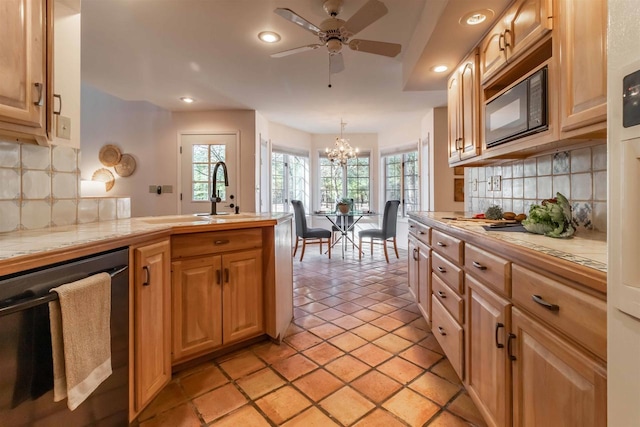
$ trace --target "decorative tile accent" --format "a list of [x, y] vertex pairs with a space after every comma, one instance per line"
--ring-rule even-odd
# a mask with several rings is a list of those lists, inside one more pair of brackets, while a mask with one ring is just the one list
[[553, 161], [553, 174], [566, 174], [570, 172], [569, 152], [561, 152], [554, 154]]
[[572, 205], [572, 214], [574, 226], [590, 230], [593, 229], [592, 214], [592, 207], [591, 203], [587, 202], [574, 202]]
[[[19, 173], [19, 169], [0, 168], [0, 199], [19, 199], [21, 192], [20, 188], [21, 182], [21, 178]], [[0, 157], [2, 154], [0, 151]]]
[[20, 165], [20, 145], [13, 142], [0, 142], [0, 167], [14, 168], [18, 168]]

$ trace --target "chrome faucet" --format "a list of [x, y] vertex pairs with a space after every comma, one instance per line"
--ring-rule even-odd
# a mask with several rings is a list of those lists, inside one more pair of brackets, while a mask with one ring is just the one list
[[217, 208], [216, 203], [223, 201], [220, 197], [219, 190], [216, 195], [217, 174], [220, 166], [223, 170], [224, 179], [224, 183], [227, 188], [229, 185], [227, 168], [225, 162], [220, 161], [215, 164], [212, 175], [212, 192], [210, 200], [211, 200], [211, 215], [217, 215]]

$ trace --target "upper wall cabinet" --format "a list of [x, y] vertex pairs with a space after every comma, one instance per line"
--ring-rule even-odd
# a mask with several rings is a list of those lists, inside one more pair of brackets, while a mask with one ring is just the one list
[[607, 61], [606, 53], [607, 15], [607, 0], [590, 0], [587, 8], [582, 0], [561, 0], [556, 6], [556, 20], [558, 37], [554, 37], [557, 41], [554, 48], [559, 55], [560, 85], [560, 130], [563, 137], [575, 137], [599, 131], [603, 136], [606, 131]]
[[51, 135], [52, 122], [51, 114], [53, 94], [52, 89], [52, 0], [1, 0], [0, 6], [0, 75], [0, 134], [34, 140], [43, 145], [47, 145]]
[[477, 156], [479, 152], [480, 143], [479, 126], [479, 86], [477, 68], [478, 70], [478, 53], [475, 49], [459, 66], [449, 79], [448, 88], [448, 108], [449, 148], [449, 164]]
[[489, 32], [480, 45], [481, 52], [480, 69], [481, 79], [484, 84], [510, 61], [516, 58], [552, 30], [552, 7], [551, 0], [517, 0], [508, 10], [493, 28]]

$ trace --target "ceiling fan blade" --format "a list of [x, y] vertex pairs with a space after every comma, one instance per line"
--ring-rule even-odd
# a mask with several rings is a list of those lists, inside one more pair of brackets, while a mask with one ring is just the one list
[[300, 16], [294, 12], [290, 9], [286, 8], [277, 8], [273, 11], [280, 16], [288, 20], [310, 32], [317, 36], [318, 36], [321, 31], [321, 29], [316, 26]]
[[385, 15], [388, 11], [387, 7], [380, 0], [369, 0], [366, 4], [361, 7], [345, 24], [347, 31], [354, 35], [361, 31], [368, 26]]
[[329, 57], [329, 64], [330, 72], [331, 74], [335, 74], [340, 72], [344, 70], [345, 67], [343, 58], [342, 53], [338, 52], [340, 53], [330, 54]]
[[391, 57], [395, 57], [399, 54], [401, 50], [401, 44], [376, 41], [364, 40], [358, 39], [354, 39], [349, 42], [349, 46], [352, 50], [365, 52], [380, 55]]
[[308, 45], [295, 48], [275, 53], [271, 54], [270, 56], [274, 58], [278, 58], [310, 50], [314, 50], [318, 48], [319, 47], [324, 46], [321, 44], [310, 44], [312, 45]]

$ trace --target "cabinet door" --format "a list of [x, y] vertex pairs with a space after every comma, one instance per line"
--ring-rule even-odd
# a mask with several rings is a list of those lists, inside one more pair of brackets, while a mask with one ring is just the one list
[[490, 77], [506, 63], [506, 53], [504, 37], [504, 24], [500, 21], [483, 40], [481, 44], [480, 55], [480, 71], [482, 83], [487, 81]]
[[466, 384], [468, 392], [489, 425], [496, 426], [505, 426], [510, 425], [511, 405], [510, 373], [509, 360], [506, 353], [506, 341], [509, 328], [509, 314], [510, 302], [491, 291], [469, 275], [465, 275], [468, 293], [467, 316], [467, 342], [466, 351], [467, 371]]
[[220, 256], [207, 256], [183, 261], [176, 261], [172, 263], [172, 285], [173, 361], [177, 362], [204, 353], [222, 345], [222, 269]]
[[223, 279], [223, 303], [222, 307], [223, 317], [223, 343], [228, 343], [264, 333], [263, 287], [262, 280], [262, 255], [261, 250], [251, 250], [230, 254], [226, 254], [222, 257]]
[[169, 240], [135, 248], [134, 255], [134, 366], [135, 411], [139, 411], [171, 380], [170, 342], [171, 338], [170, 297], [170, 251]]
[[518, 309], [513, 307], [512, 330], [515, 335], [512, 352], [515, 359], [512, 363], [513, 369], [513, 426], [520, 426], [575, 426], [588, 427], [605, 426], [607, 422], [606, 412], [607, 390], [606, 367], [591, 356], [580, 350], [572, 344]]
[[552, 30], [552, 11], [551, 0], [520, 0], [510, 8], [508, 15], [508, 26], [505, 32], [505, 43], [507, 47], [507, 56], [509, 60], [518, 56]]
[[464, 159], [476, 156], [479, 154], [480, 139], [479, 134], [479, 85], [477, 79], [477, 56], [474, 52], [463, 64], [460, 70], [460, 106], [459, 104], [460, 116], [461, 140], [459, 144], [461, 151], [460, 158]]
[[459, 101], [459, 77], [457, 69], [451, 76], [448, 82], [448, 108], [447, 112], [448, 116], [448, 129], [449, 163], [453, 163], [460, 160], [458, 147], [460, 146]]
[[417, 260], [418, 268], [418, 297], [417, 299], [420, 310], [428, 323], [431, 319], [431, 284], [430, 280], [431, 276], [430, 248], [422, 243], [418, 242], [418, 262]]
[[419, 302], [419, 256], [419, 250], [418, 245], [416, 239], [410, 236], [408, 242], [408, 282], [409, 290], [412, 295], [417, 303]]
[[601, 128], [606, 131], [607, 63], [606, 49], [607, 45], [607, 0], [593, 0], [586, 2], [575, 0], [564, 0], [559, 3], [558, 24], [560, 36], [560, 85], [562, 92], [560, 98], [560, 125], [563, 132], [572, 131], [578, 128], [598, 123], [602, 124]]
[[38, 135], [38, 142], [47, 141], [47, 127], [51, 125], [47, 118], [51, 80], [47, 65], [48, 40], [47, 35], [51, 20], [49, 3], [45, 0], [1, 0], [0, 6], [0, 76], [0, 129]]

